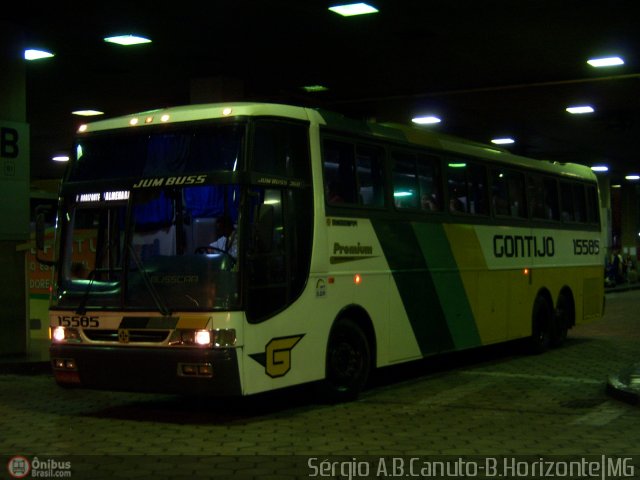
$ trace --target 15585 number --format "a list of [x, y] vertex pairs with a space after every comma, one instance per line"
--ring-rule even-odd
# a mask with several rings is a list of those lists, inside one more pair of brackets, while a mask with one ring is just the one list
[[95, 328], [99, 327], [99, 317], [95, 316], [58, 316], [58, 322], [59, 326], [68, 327], [81, 327], [85, 328], [88, 327]]
[[595, 255], [599, 253], [599, 240], [573, 239], [573, 245], [574, 255]]

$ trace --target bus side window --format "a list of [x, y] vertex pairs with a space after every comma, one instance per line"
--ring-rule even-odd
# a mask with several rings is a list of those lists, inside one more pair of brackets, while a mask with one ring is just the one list
[[586, 223], [587, 221], [586, 205], [585, 190], [583, 184], [576, 183], [572, 185], [573, 195], [575, 210], [575, 219], [577, 222]]
[[597, 191], [596, 187], [591, 185], [586, 185], [587, 201], [587, 222], [594, 224], [599, 224], [599, 204]]
[[418, 158], [418, 181], [420, 189], [421, 201], [421, 209], [425, 211], [441, 211], [442, 205], [441, 179], [439, 169], [439, 158], [432, 156]]
[[539, 220], [559, 220], [558, 209], [558, 204], [557, 189], [555, 180], [550, 178], [545, 178], [539, 175], [533, 175], [529, 174], [527, 178], [528, 197], [529, 207], [529, 211], [531, 218]]
[[416, 170], [415, 155], [394, 152], [392, 155], [393, 163], [393, 170], [392, 175], [394, 203], [397, 209], [418, 209], [418, 201], [419, 189], [416, 183]]
[[323, 143], [323, 163], [326, 199], [327, 203], [332, 204], [357, 203], [356, 198], [355, 159], [355, 153], [353, 144], [338, 141], [330, 139], [326, 139]]
[[488, 214], [486, 195], [487, 195], [487, 185], [486, 168], [482, 165], [467, 162], [463, 160], [451, 159], [448, 164], [447, 175], [447, 181], [449, 197], [449, 210], [452, 212], [461, 212], [476, 215], [484, 215]]
[[576, 220], [575, 215], [574, 202], [572, 189], [570, 183], [566, 182], [560, 182], [561, 216], [563, 221], [567, 221], [571, 222]]
[[358, 145], [356, 149], [356, 168], [358, 184], [359, 203], [366, 206], [381, 207], [384, 205], [384, 196], [382, 168], [382, 160], [384, 157], [384, 150], [379, 147]]

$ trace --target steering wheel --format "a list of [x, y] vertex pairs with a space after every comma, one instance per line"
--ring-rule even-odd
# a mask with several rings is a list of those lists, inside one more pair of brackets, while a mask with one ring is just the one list
[[224, 255], [225, 257], [229, 258], [231, 262], [231, 266], [235, 265], [237, 259], [229, 253], [229, 252], [214, 246], [206, 245], [208, 246], [200, 246], [195, 249], [195, 254], [207, 254], [220, 253]]
[[226, 251], [217, 247], [213, 247], [213, 246], [208, 245], [206, 246], [200, 246], [195, 249], [195, 254], [204, 254], [221, 253], [226, 255], [230, 255]]

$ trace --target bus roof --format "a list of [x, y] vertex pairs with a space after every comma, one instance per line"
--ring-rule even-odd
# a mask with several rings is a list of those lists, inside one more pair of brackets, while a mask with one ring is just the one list
[[217, 103], [179, 106], [141, 112], [113, 118], [91, 122], [80, 127], [79, 133], [129, 128], [137, 128], [154, 125], [243, 116], [261, 116], [284, 117], [316, 123], [334, 131], [340, 131], [362, 136], [374, 137], [402, 144], [427, 147], [436, 151], [480, 158], [493, 162], [518, 166], [576, 178], [595, 180], [595, 175], [588, 166], [575, 163], [562, 163], [528, 158], [513, 154], [504, 149], [421, 128], [398, 124], [367, 122], [351, 119], [340, 114], [326, 110], [271, 103], [236, 102], [238, 103]]

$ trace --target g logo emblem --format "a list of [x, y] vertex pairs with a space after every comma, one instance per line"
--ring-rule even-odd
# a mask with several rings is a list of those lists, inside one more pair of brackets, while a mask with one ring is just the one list
[[119, 329], [118, 332], [118, 342], [121, 343], [129, 343], [130, 338], [129, 335], [129, 331], [126, 329]]
[[269, 341], [265, 347], [265, 353], [253, 354], [249, 356], [265, 367], [265, 373], [272, 378], [276, 378], [284, 376], [290, 371], [292, 363], [291, 358], [291, 352], [295, 345], [301, 340], [304, 335], [294, 335], [296, 336], [274, 338]]

